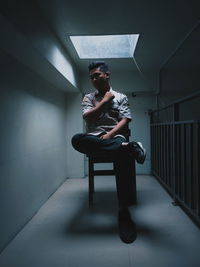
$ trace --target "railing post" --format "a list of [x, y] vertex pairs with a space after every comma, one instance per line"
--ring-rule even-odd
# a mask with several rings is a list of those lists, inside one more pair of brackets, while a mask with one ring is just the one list
[[[178, 100], [162, 108], [150, 112], [151, 116], [151, 139], [152, 161], [151, 165], [152, 167], [152, 173], [158, 180], [170, 193], [173, 199], [172, 204], [182, 206], [190, 215], [192, 219], [200, 225], [200, 120], [183, 120], [180, 111], [180, 105], [197, 97], [200, 97], [200, 90], [188, 96]], [[160, 112], [172, 108], [173, 115], [169, 122], [164, 122], [162, 116], [160, 116]], [[159, 129], [163, 127], [167, 127], [164, 129]], [[163, 159], [164, 163], [160, 164]]]
[[175, 200], [171, 203], [175, 206], [179, 204], [178, 203], [176, 197], [176, 170], [175, 172], [176, 166], [176, 137], [175, 139], [176, 131], [176, 126], [175, 122], [178, 121], [179, 121], [179, 104], [177, 103], [176, 102], [173, 106], [173, 119], [172, 138], [172, 147], [173, 151], [172, 152], [172, 170], [173, 188], [172, 186], [173, 200]]
[[179, 104], [177, 103], [176, 102], [173, 106], [173, 121], [176, 122], [174, 121], [179, 121], [180, 117], [179, 119], [180, 116], [179, 111]]

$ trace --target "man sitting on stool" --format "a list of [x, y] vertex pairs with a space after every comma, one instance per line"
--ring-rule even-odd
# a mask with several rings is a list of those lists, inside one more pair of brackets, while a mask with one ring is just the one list
[[78, 151], [85, 154], [94, 155], [99, 155], [104, 154], [113, 156], [115, 158], [116, 174], [116, 182], [119, 207], [118, 217], [119, 233], [121, 240], [126, 243], [132, 243], [136, 238], [136, 226], [132, 219], [129, 211], [129, 207], [134, 204], [133, 177], [134, 174], [133, 163], [134, 158], [138, 163], [143, 164], [146, 156], [146, 151], [140, 142], [127, 142], [127, 137], [128, 125], [131, 120], [131, 115], [127, 96], [112, 89], [109, 82], [110, 74], [107, 64], [103, 62], [94, 62], [89, 65], [89, 72], [91, 81], [93, 85], [97, 90], [95, 92], [85, 95], [82, 102], [83, 112], [83, 117], [86, 122], [86, 133], [76, 134], [72, 139], [72, 146]]

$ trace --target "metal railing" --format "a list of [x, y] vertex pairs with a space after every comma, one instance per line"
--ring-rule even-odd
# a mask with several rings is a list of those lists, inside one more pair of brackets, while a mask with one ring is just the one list
[[[156, 113], [156, 121], [158, 118], [159, 113], [162, 109], [151, 112], [151, 154], [152, 164], [151, 162], [152, 173], [174, 198], [174, 203], [180, 204], [195, 221], [200, 226], [200, 120], [196, 119], [195, 120], [179, 121], [179, 104], [183, 102], [191, 100], [194, 96], [194, 94], [189, 97], [177, 101], [166, 108], [173, 108], [173, 121], [167, 122], [156, 122], [154, 117]], [[195, 96], [200, 96], [200, 92]]]

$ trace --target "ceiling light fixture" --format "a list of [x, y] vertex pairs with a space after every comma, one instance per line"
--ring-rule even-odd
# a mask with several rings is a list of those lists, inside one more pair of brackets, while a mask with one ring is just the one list
[[112, 58], [132, 58], [134, 53], [139, 36], [139, 34], [125, 34], [123, 35], [102, 35], [80, 36], [70, 36], [70, 38], [78, 54], [79, 58], [83, 59]]

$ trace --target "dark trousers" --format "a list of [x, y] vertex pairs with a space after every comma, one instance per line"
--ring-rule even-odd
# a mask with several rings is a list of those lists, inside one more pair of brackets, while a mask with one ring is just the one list
[[124, 142], [126, 142], [124, 138], [120, 137], [109, 139], [102, 139], [97, 136], [90, 135], [86, 134], [76, 134], [72, 139], [72, 144], [75, 149], [80, 152], [89, 155], [108, 155], [113, 156], [114, 160], [114, 165], [116, 172], [116, 182], [117, 192], [119, 207], [125, 207], [134, 204], [135, 197], [134, 194], [134, 181], [135, 169], [134, 158], [130, 154], [125, 147], [120, 145]]

